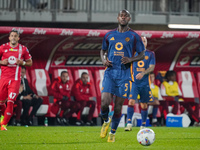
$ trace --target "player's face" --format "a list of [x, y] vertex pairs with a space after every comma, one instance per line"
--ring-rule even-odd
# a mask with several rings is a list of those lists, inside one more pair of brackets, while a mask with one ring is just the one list
[[26, 74], [26, 70], [25, 69], [21, 69], [21, 78], [24, 78], [25, 74]]
[[11, 46], [16, 46], [18, 43], [19, 39], [19, 35], [15, 32], [11, 32], [9, 38], [9, 39]]
[[124, 11], [123, 10], [120, 14], [119, 12], [118, 18], [117, 16], [118, 22], [121, 26], [125, 26], [128, 25], [128, 24], [130, 20], [131, 19], [129, 14]]
[[67, 81], [69, 76], [68, 73], [62, 73], [61, 77], [61, 81], [64, 83], [68, 82]]
[[147, 45], [147, 41], [145, 37], [141, 37], [143, 43], [146, 49]]
[[171, 76], [170, 77], [170, 81], [176, 81], [176, 75], [175, 74]]
[[88, 80], [88, 76], [89, 75], [85, 74], [81, 76], [81, 81], [82, 79], [83, 84], [87, 84]]
[[155, 75], [154, 74], [150, 74], [150, 79], [151, 83], [154, 83], [155, 77]]

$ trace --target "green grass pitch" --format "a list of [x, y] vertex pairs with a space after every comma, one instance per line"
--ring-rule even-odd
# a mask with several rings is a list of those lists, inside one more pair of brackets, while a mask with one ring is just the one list
[[137, 150], [141, 149], [156, 150], [200, 150], [200, 127], [179, 128], [159, 127], [151, 127], [156, 134], [156, 139], [154, 143], [150, 146], [143, 146], [138, 143], [136, 137], [139, 128], [134, 126], [133, 131], [129, 132], [125, 132], [123, 128], [118, 128], [116, 135], [116, 139], [115, 143], [107, 143], [107, 136], [104, 140], [100, 138], [100, 131], [101, 127], [77, 127], [69, 126], [62, 127], [56, 126], [42, 127], [44, 126], [32, 127], [26, 127], [22, 126], [20, 127], [8, 126], [8, 131], [0, 131], [0, 150], [22, 150], [20, 149], [29, 150], [76, 150], [80, 149], [85, 150], [129, 150], [133, 149]]

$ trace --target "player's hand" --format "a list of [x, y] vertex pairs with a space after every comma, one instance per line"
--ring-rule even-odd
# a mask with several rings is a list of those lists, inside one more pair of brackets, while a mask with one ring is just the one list
[[112, 66], [112, 61], [109, 61], [108, 59], [103, 61], [103, 65], [107, 67]]
[[17, 59], [16, 63], [17, 65], [21, 65], [22, 67], [23, 63], [23, 60], [21, 59]]
[[129, 57], [125, 57], [123, 56], [121, 60], [122, 64], [132, 63], [130, 62], [132, 62], [130, 58]]
[[19, 89], [19, 93], [21, 93], [24, 89], [24, 88], [23, 84], [21, 84]]
[[8, 65], [8, 59], [4, 59], [3, 61], [2, 59], [0, 64], [3, 65]]
[[89, 97], [90, 102], [91, 101], [94, 101], [94, 97]]
[[142, 71], [141, 73], [140, 73], [136, 75], [136, 79], [141, 80], [143, 78], [144, 74]]
[[32, 100], [32, 94], [28, 94], [30, 95], [27, 95], [25, 99]]

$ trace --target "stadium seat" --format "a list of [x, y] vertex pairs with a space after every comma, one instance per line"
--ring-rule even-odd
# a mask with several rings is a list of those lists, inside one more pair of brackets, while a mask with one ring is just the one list
[[[74, 72], [74, 79], [75, 81], [80, 78], [82, 73], [84, 72], [88, 73], [89, 77], [89, 79], [88, 79], [91, 84], [92, 88], [91, 87], [92, 91], [91, 91], [93, 96], [96, 97], [97, 97], [95, 85], [91, 70], [87, 69], [75, 69]], [[87, 107], [85, 107], [82, 114], [85, 115], [87, 115], [89, 111], [89, 108]], [[94, 111], [93, 117], [98, 117], [98, 114], [97, 105], [96, 103], [95, 113]]]
[[49, 98], [48, 95], [48, 88], [50, 87], [50, 83], [51, 84], [49, 75], [47, 71], [43, 69], [33, 69], [35, 70], [31, 70], [31, 76], [32, 82], [31, 80], [32, 84], [31, 83], [32, 87], [32, 90], [39, 96], [43, 98], [43, 103], [40, 107], [37, 113], [43, 115], [44, 115], [46, 111], [48, 115], [48, 112], [50, 112]]
[[97, 95], [97, 103], [98, 113], [100, 113], [101, 103], [101, 94], [102, 84], [104, 73], [105, 70], [103, 69], [99, 69], [101, 70], [95, 70], [95, 74], [94, 72], [95, 78], [96, 91]]
[[187, 71], [180, 71], [182, 72], [177, 72], [177, 79], [180, 89], [182, 92], [182, 94], [184, 101], [193, 102], [199, 103], [199, 93], [198, 93], [196, 81], [194, 76], [193, 72]]
[[33, 69], [35, 70], [31, 70], [32, 84], [33, 89], [36, 94], [40, 96], [48, 96], [48, 89], [51, 83], [49, 75], [47, 71], [43, 69]]

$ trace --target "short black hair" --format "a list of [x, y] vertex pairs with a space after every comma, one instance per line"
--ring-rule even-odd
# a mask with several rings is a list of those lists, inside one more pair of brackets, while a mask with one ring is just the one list
[[87, 72], [83, 72], [81, 75], [81, 77], [84, 75], [88, 75], [88, 73]]
[[62, 77], [62, 74], [67, 73], [68, 75], [68, 72], [66, 71], [62, 71], [61, 74]]
[[26, 71], [26, 67], [25, 66], [21, 66], [21, 69], [25, 69]]
[[154, 74], [155, 76], [155, 73], [153, 71], [148, 74]]
[[167, 79], [172, 76], [177, 74], [176, 73], [175, 71], [167, 71], [167, 73], [165, 75], [165, 79]]
[[11, 33], [14, 32], [18, 34], [18, 36], [20, 36], [19, 32], [17, 31], [19, 30], [13, 29], [9, 32], [9, 37]]

